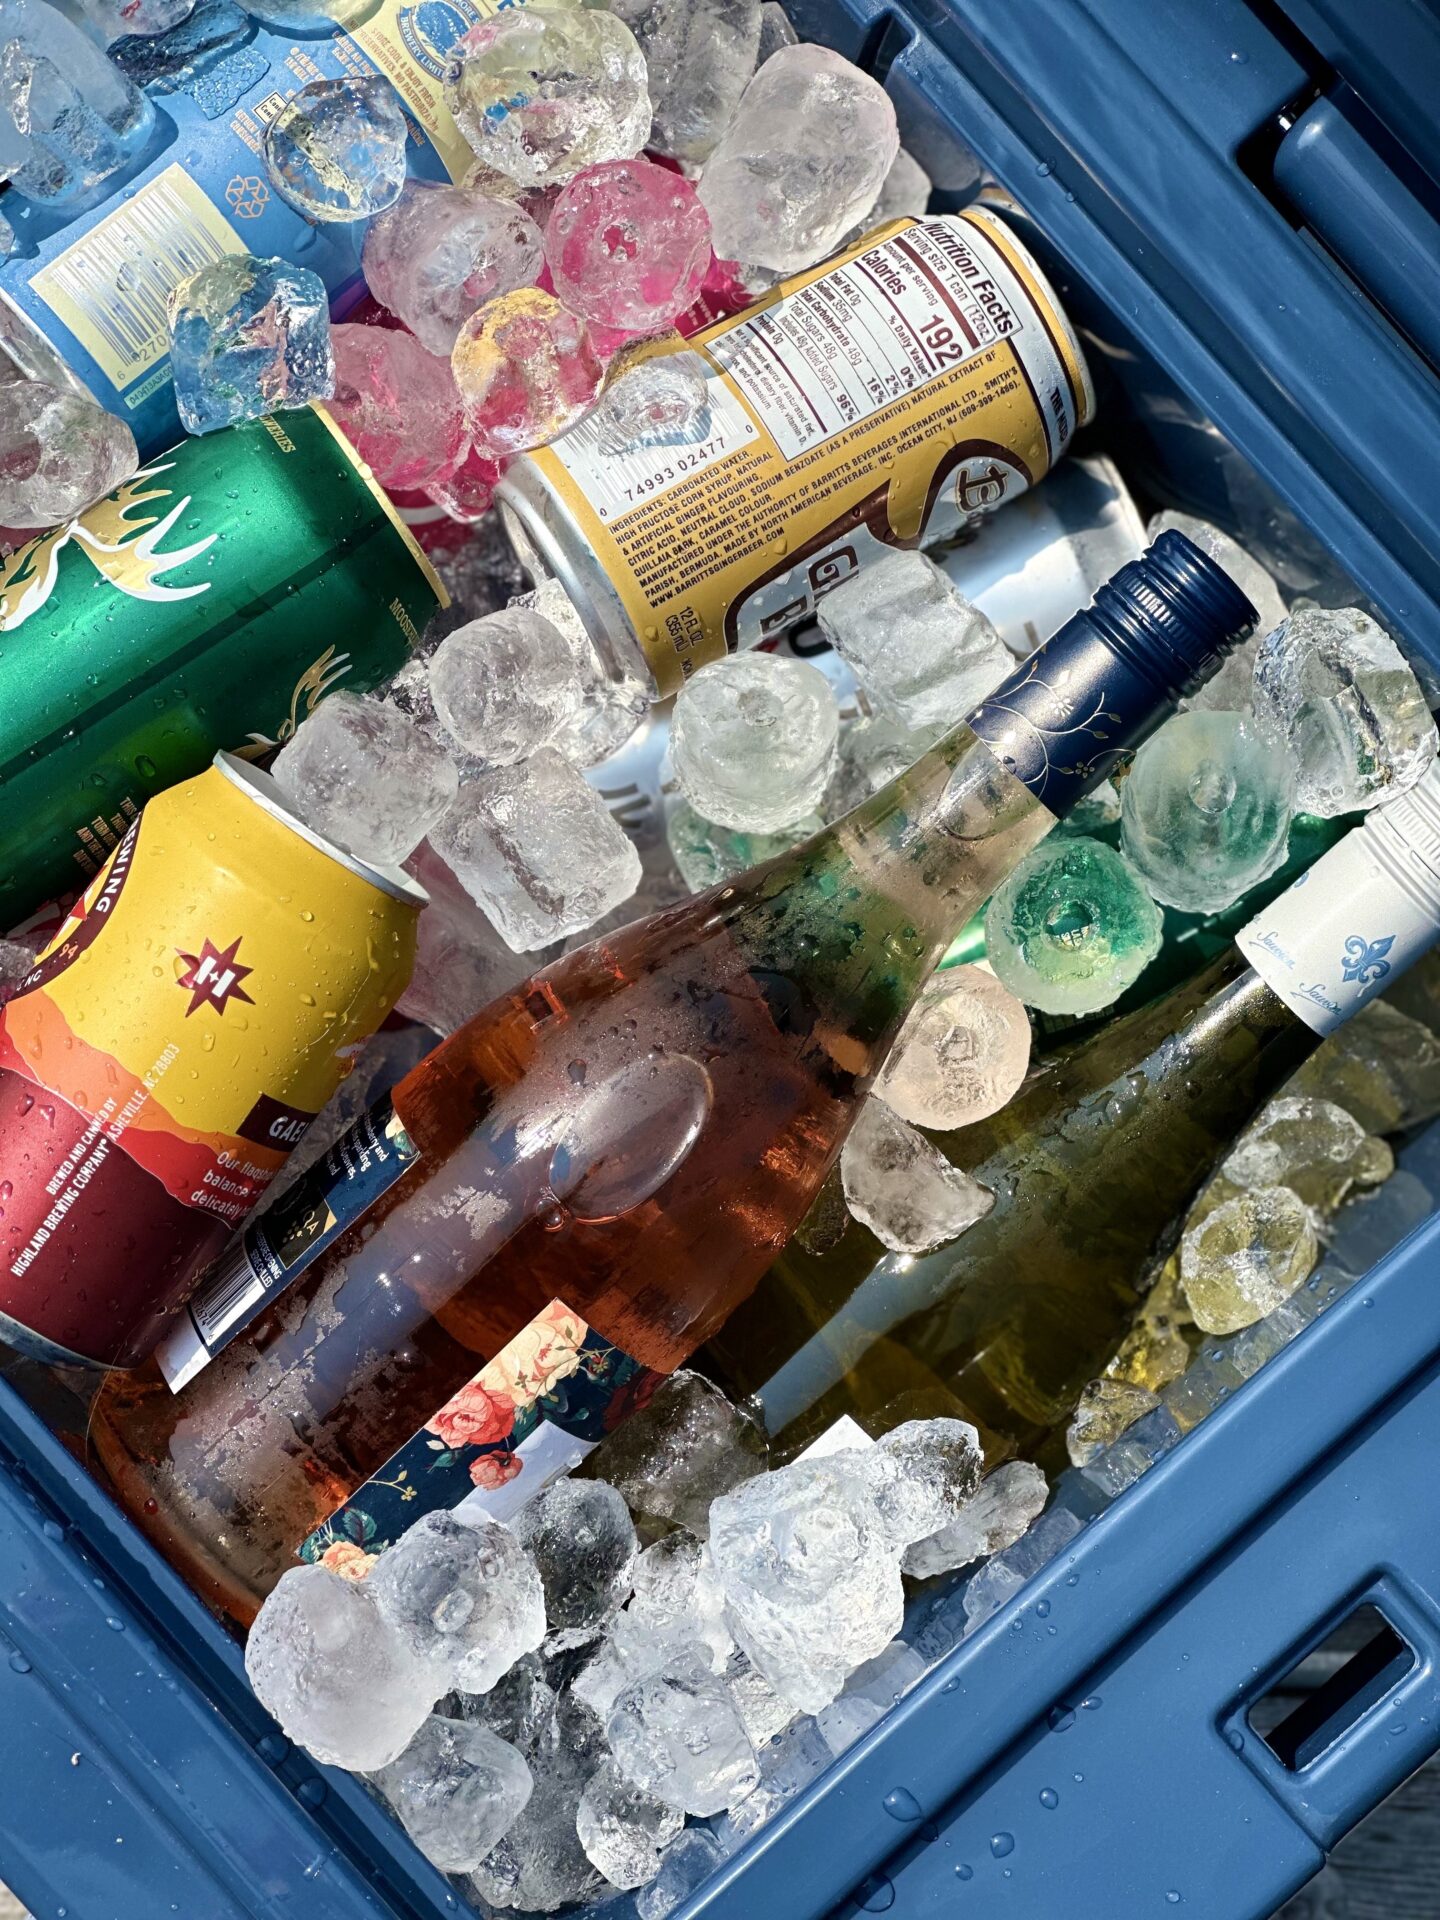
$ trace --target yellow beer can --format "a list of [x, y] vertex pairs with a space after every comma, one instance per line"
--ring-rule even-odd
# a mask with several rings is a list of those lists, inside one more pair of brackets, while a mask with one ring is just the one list
[[224, 752], [207, 771], [151, 799], [0, 1014], [0, 1338], [54, 1362], [131, 1365], [150, 1352], [165, 1321], [273, 1179], [409, 982], [423, 892], [403, 871], [366, 866], [320, 836], [293, 813], [269, 775]]
[[531, 570], [559, 580], [612, 669], [641, 674], [661, 696], [673, 693], [698, 666], [777, 635], [813, 616], [818, 600], [885, 553], [934, 543], [1043, 479], [1093, 412], [1093, 391], [1079, 342], [1038, 266], [1008, 227], [987, 210], [888, 223], [827, 264], [785, 281], [764, 301], [685, 342], [705, 367], [709, 406], [683, 443], [648, 444], [615, 454], [597, 418], [513, 464], [496, 494], [514, 543]]

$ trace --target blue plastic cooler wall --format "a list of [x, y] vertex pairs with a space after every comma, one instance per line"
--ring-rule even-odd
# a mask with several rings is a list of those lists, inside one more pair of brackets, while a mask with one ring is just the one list
[[[1325, 1849], [1440, 1744], [1440, 1547], [1432, 1488], [1440, 1422], [1440, 1222], [1431, 1220], [1116, 1502], [689, 1901], [680, 1920], [808, 1920], [875, 1912], [903, 1920], [1147, 1920], [1191, 1911], [1207, 1920], [1262, 1920], [1319, 1866]], [[1395, 251], [1413, 243], [1423, 272], [1437, 145], [1420, 63], [1440, 59], [1440, 27], [1420, 4], [1368, 8], [1364, 31], [1332, 0], [1134, 0], [788, 0], [801, 33], [837, 45], [885, 76], [909, 143], [953, 202], [974, 195], [981, 166], [1026, 207], [1103, 381], [1101, 437], [1165, 497], [1222, 518], [1252, 469], [1306, 521], [1416, 654], [1440, 663], [1440, 392], [1425, 336], [1435, 314], [1394, 276]], [[6, 1383], [0, 1382], [0, 1873], [44, 1920], [457, 1920], [463, 1903], [352, 1778], [317, 1767], [283, 1740], [247, 1690], [238, 1649]], [[1249, 1705], [1368, 1597], [1414, 1657], [1378, 1675], [1353, 1726], [1298, 1771], [1287, 1769], [1247, 1724]], [[1440, 1130], [1410, 1149], [1427, 1189], [1440, 1169]]]

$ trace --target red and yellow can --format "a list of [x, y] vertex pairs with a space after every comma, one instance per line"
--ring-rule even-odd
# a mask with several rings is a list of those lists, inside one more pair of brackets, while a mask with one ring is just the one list
[[382, 1022], [410, 979], [422, 891], [403, 872], [367, 867], [320, 837], [290, 811], [269, 776], [222, 752], [209, 770], [151, 799], [0, 1015], [0, 1338], [52, 1363], [132, 1365], [152, 1350], [162, 1325], [266, 1188], [345, 1075], [357, 1048]]

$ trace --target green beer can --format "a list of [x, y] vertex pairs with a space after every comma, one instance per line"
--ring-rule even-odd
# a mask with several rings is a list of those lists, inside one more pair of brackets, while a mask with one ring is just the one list
[[316, 406], [182, 442], [76, 519], [0, 560], [0, 933], [51, 896], [78, 892], [98, 872], [148, 797], [202, 771], [221, 748], [254, 758], [286, 738], [325, 695], [341, 685], [359, 692], [381, 683], [404, 662], [434, 610], [447, 602], [443, 587], [381, 489], [323, 409]]

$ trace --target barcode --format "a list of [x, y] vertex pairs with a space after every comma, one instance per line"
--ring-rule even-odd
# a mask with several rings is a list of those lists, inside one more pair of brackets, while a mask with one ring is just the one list
[[53, 263], [45, 277], [49, 288], [63, 294], [109, 349], [103, 358], [116, 386], [122, 388], [162, 357], [167, 349], [167, 297], [174, 287], [199, 269], [240, 249], [214, 229], [224, 226], [217, 216], [202, 217], [188, 178], [175, 182], [170, 168]]
[[242, 1238], [220, 1261], [207, 1284], [190, 1302], [190, 1315], [205, 1346], [212, 1350], [230, 1326], [264, 1298], [267, 1290], [264, 1280], [256, 1273]]

